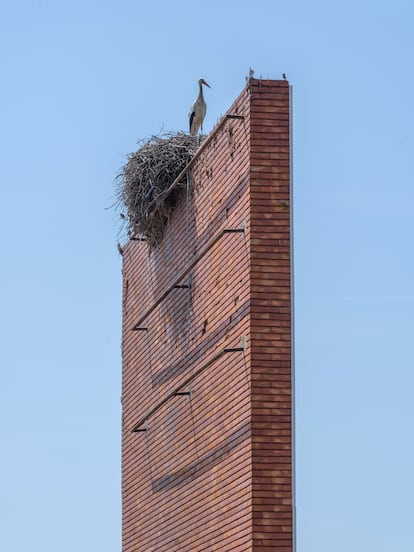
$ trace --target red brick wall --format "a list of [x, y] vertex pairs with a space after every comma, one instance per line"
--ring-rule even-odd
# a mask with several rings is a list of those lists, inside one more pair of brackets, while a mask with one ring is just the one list
[[286, 83], [263, 81], [255, 85], [251, 105], [250, 194], [250, 225], [251, 285], [250, 289], [251, 323], [251, 400], [253, 475], [252, 489], [253, 511], [253, 551], [277, 550], [281, 552], [292, 551], [292, 468], [291, 387], [291, 346], [290, 229], [289, 89]]
[[[123, 552], [154, 551], [292, 551], [292, 486], [290, 324], [289, 114], [289, 88], [285, 81], [250, 81], [228, 112], [243, 118], [227, 118], [214, 129], [192, 168], [190, 186], [172, 215], [160, 248], [149, 253], [145, 242], [131, 241], [124, 248], [123, 277]], [[174, 289], [140, 325], [148, 329], [133, 332], [134, 325], [171, 284], [224, 229], [242, 229], [246, 232], [224, 234], [181, 282], [192, 287]], [[131, 431], [142, 418], [167, 397], [171, 397], [140, 427], [144, 432]], [[209, 363], [223, 348], [237, 348]], [[174, 396], [176, 389], [192, 394]], [[240, 351], [241, 337], [247, 348]]]

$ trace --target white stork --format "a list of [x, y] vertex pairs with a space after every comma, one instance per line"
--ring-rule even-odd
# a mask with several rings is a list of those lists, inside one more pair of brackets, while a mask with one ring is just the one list
[[189, 112], [189, 130], [191, 135], [196, 135], [201, 126], [201, 132], [202, 130], [202, 126], [206, 113], [206, 103], [203, 96], [203, 91], [202, 86], [205, 85], [211, 88], [209, 84], [205, 80], [201, 78], [198, 82], [199, 86], [199, 94], [197, 98], [192, 105]]

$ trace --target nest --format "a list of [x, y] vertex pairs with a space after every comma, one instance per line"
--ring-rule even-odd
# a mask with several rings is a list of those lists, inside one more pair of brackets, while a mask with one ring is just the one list
[[118, 204], [121, 208], [121, 217], [125, 222], [128, 236], [142, 235], [146, 238], [150, 247], [158, 245], [163, 237], [165, 226], [186, 185], [186, 176], [178, 182], [174, 182], [193, 157], [202, 140], [202, 136], [194, 136], [181, 132], [177, 134], [168, 133], [161, 136], [154, 136], [149, 139], [140, 141], [138, 151], [129, 155], [128, 160], [118, 176], [117, 197]]

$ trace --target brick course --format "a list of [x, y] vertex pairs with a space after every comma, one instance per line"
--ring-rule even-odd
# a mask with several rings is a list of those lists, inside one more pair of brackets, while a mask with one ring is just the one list
[[[229, 111], [244, 119], [225, 118], [213, 131], [188, 176], [188, 189], [173, 212], [160, 247], [149, 253], [145, 242], [129, 241], [123, 250], [123, 356], [122, 427], [123, 552], [293, 551], [292, 480], [290, 217], [289, 87], [286, 81], [250, 80]], [[146, 330], [132, 331], [137, 321], [224, 228], [245, 229], [244, 233], [224, 234], [180, 284], [192, 283], [190, 289], [174, 289], [141, 324]], [[144, 432], [131, 431], [153, 407], [172, 395], [143, 425]], [[226, 353], [209, 364], [225, 347], [237, 349]], [[172, 396], [177, 388], [192, 395]]]

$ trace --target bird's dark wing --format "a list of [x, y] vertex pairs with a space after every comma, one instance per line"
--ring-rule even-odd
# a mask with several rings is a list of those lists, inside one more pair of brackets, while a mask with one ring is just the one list
[[195, 110], [192, 110], [189, 115], [189, 131], [191, 132], [192, 123], [194, 119], [195, 115]]

